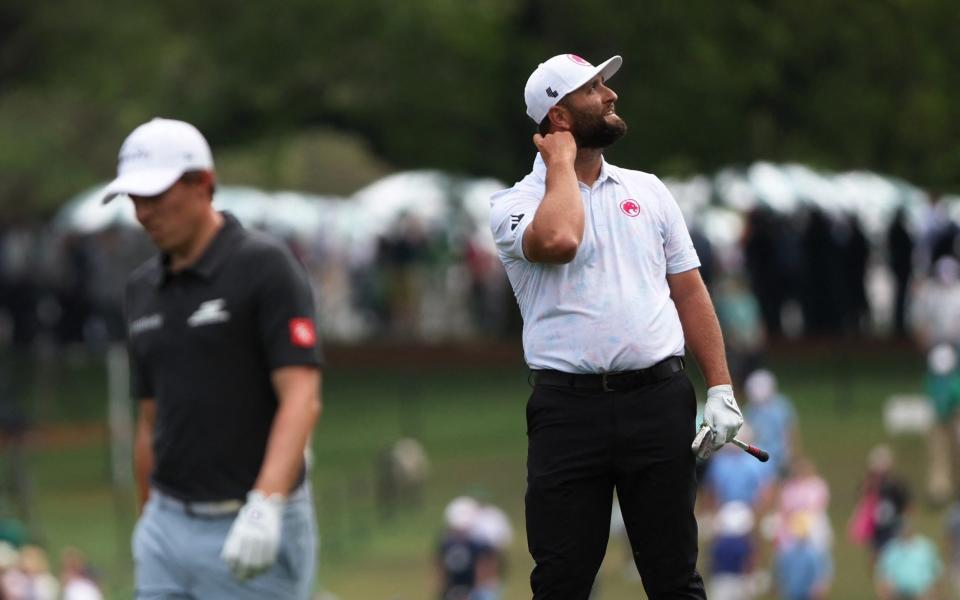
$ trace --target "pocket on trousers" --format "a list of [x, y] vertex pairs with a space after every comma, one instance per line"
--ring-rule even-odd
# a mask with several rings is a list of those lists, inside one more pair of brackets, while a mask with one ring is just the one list
[[285, 524], [278, 563], [282, 573], [293, 583], [301, 581], [304, 577], [308, 577], [316, 559], [316, 529], [312, 516], [304, 512], [311, 510], [307, 501], [303, 505], [289, 506], [288, 510], [292, 509], [296, 511], [295, 516], [291, 523]]
[[537, 416], [543, 411], [541, 394], [539, 393], [537, 388], [535, 387], [528, 398], [526, 405], [526, 433], [529, 435], [532, 430], [534, 429]]

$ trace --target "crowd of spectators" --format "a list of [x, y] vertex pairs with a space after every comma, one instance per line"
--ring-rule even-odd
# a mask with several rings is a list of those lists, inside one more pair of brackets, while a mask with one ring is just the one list
[[53, 574], [46, 552], [41, 547], [33, 545], [25, 545], [17, 547], [5, 541], [0, 541], [0, 600], [102, 600], [104, 596], [99, 586], [97, 573], [89, 566], [81, 551], [71, 547], [64, 549], [60, 556], [60, 577]]
[[[826, 212], [810, 205], [788, 215], [760, 205], [743, 215], [743, 232], [736, 244], [711, 242], [696, 215], [690, 216], [691, 232], [702, 261], [702, 274], [715, 296], [731, 289], [743, 309], [742, 296], [748, 293], [759, 312], [756, 331], [746, 331], [744, 345], [756, 344], [757, 337], [908, 334], [908, 306], [916, 283], [929, 275], [938, 256], [957, 255], [957, 227], [944, 203], [933, 195], [922, 216], [902, 208], [891, 218], [884, 235], [867, 235], [856, 215]], [[367, 237], [322, 230], [306, 235], [289, 231], [282, 233], [308, 270], [316, 287], [321, 328], [329, 341], [352, 342], [383, 339], [417, 342], [466, 340], [516, 335], [520, 325], [514, 302], [485, 225], [468, 219], [428, 220], [413, 211], [403, 211], [381, 233]], [[88, 234], [34, 221], [0, 222], [0, 339], [23, 345], [41, 343], [98, 345], [123, 336], [122, 291], [126, 273], [150, 254], [150, 246], [135, 225], [119, 224]]]

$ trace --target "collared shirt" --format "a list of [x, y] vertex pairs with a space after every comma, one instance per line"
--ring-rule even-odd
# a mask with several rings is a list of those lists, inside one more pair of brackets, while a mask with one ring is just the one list
[[232, 215], [225, 213], [224, 223], [198, 261], [182, 271], [171, 273], [163, 256], [154, 257], [132, 273], [127, 288], [126, 302], [132, 397], [156, 399], [153, 484], [162, 491], [183, 500], [244, 499], [258, 476], [278, 402], [271, 378], [272, 370], [286, 366], [319, 364], [312, 295], [304, 271], [285, 245], [260, 233], [246, 231]]
[[523, 339], [525, 358], [531, 369], [551, 369], [573, 373], [594, 373], [624, 371], [648, 367], [670, 356], [684, 354], [684, 338], [677, 310], [670, 296], [666, 276], [698, 268], [700, 263], [678, 205], [662, 182], [652, 174], [620, 168], [603, 161], [599, 178], [591, 187], [579, 183], [585, 214], [584, 236], [574, 260], [566, 264], [532, 263], [524, 256], [522, 238], [545, 194], [546, 165], [538, 154], [531, 173], [512, 187], [491, 196], [491, 230], [523, 316]]

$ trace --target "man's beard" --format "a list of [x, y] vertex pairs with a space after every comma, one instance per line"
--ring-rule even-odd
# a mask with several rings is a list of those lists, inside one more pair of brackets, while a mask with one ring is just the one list
[[627, 124], [618, 116], [614, 122], [607, 122], [603, 115], [589, 115], [582, 113], [573, 113], [574, 118], [571, 132], [579, 148], [600, 149], [608, 147], [625, 134], [627, 130]]

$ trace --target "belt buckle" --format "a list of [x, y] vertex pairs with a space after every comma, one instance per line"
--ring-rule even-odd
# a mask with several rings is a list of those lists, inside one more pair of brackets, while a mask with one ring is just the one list
[[609, 386], [608, 373], [601, 373], [601, 378], [602, 390], [605, 392], [611, 392], [615, 390]]

